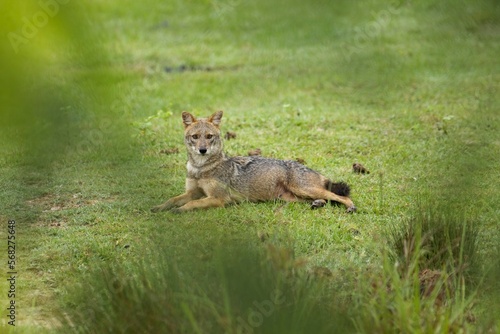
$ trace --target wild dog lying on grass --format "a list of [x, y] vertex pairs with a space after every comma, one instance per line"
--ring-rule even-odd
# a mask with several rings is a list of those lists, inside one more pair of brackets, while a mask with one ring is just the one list
[[347, 212], [354, 212], [356, 208], [349, 196], [350, 189], [348, 185], [342, 182], [334, 183], [319, 173], [295, 161], [289, 160], [285, 161], [257, 156], [235, 157], [226, 157], [223, 151], [223, 145], [220, 134], [220, 125], [223, 112], [219, 111], [207, 118], [198, 119], [188, 112], [183, 112], [182, 117], [185, 130], [185, 142], [188, 153], [186, 190], [184, 194], [172, 198], [162, 204], [151, 209], [155, 212], [169, 210], [180, 212], [201, 208], [222, 207], [227, 204], [240, 202], [245, 200], [252, 201], [264, 201], [280, 199], [287, 201], [315, 201], [313, 207], [323, 206], [328, 200], [340, 203], [347, 207]]

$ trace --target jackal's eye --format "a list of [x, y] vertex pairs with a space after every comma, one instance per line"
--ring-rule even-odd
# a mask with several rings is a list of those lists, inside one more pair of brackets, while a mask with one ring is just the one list
[[215, 136], [211, 134], [208, 134], [205, 136], [207, 140], [208, 138], [209, 140], [213, 138]]
[[197, 134], [195, 134], [190, 137], [193, 137], [191, 138], [195, 140], [199, 139], [199, 135]]

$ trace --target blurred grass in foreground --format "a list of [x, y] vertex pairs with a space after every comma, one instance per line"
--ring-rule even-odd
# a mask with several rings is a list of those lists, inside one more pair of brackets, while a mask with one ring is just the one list
[[[79, 284], [67, 288], [60, 313], [61, 333], [349, 333], [452, 333], [471, 330], [482, 332], [495, 328], [491, 318], [476, 325], [476, 312], [477, 290], [465, 279], [467, 271], [463, 269], [475, 254], [471, 248], [477, 240], [474, 233], [465, 235], [464, 242], [458, 244], [446, 234], [456, 227], [436, 219], [433, 226], [425, 225], [425, 219], [412, 228], [417, 234], [392, 235], [403, 247], [394, 244], [380, 256], [381, 264], [368, 268], [346, 268], [336, 273], [321, 267], [308, 268], [302, 259], [295, 257], [292, 248], [275, 241], [267, 241], [260, 246], [238, 242], [217, 246], [212, 258], [204, 259], [205, 263], [200, 267], [199, 259], [186, 257], [180, 262], [173, 256], [175, 252], [167, 246], [151, 246], [140, 260], [117, 264], [103, 264], [92, 269], [82, 277]], [[438, 239], [430, 248], [424, 234], [441, 230], [442, 235], [433, 234]], [[394, 261], [391, 252], [406, 250], [403, 260]], [[156, 245], [169, 245], [167, 240]], [[442, 262], [437, 258], [450, 258]], [[472, 232], [470, 227], [462, 232]]]
[[190, 262], [179, 263], [170, 256], [171, 252], [165, 247], [152, 247], [142, 261], [119, 265], [105, 265], [93, 270], [83, 277], [81, 284], [70, 289], [60, 318], [64, 326], [61, 332], [90, 333], [302, 333], [308, 332], [321, 333], [341, 333], [352, 332], [354, 325], [343, 304], [346, 294], [339, 288], [325, 292], [328, 278], [313, 276], [301, 270], [290, 249], [269, 245], [266, 249], [240, 243], [221, 245], [214, 256], [214, 265], [200, 275], [195, 275], [200, 271], [192, 267]]
[[123, 135], [124, 130], [119, 126], [122, 119], [118, 114], [116, 87], [121, 75], [113, 70], [103, 46], [107, 37], [100, 28], [100, 22], [89, 18], [95, 18], [94, 9], [87, 3], [51, 0], [35, 1], [28, 0], [23, 2], [5, 1], [0, 4], [0, 78], [0, 157], [6, 166], [14, 166], [15, 175], [5, 175], [5, 180], [11, 183], [6, 187], [12, 193], [7, 197], [13, 202], [1, 204], [18, 208], [29, 188], [36, 189], [38, 182], [50, 180], [53, 171], [67, 160], [74, 164], [92, 160], [96, 155], [110, 160], [119, 157], [120, 147], [127, 147], [127, 141]]

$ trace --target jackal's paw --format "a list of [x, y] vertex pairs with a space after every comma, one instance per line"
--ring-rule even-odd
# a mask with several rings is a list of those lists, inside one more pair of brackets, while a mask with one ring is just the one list
[[315, 209], [320, 208], [325, 206], [327, 202], [325, 200], [321, 199], [316, 199], [318, 200], [314, 200], [311, 204], [311, 209]]
[[354, 205], [347, 208], [347, 213], [352, 213], [356, 211], [357, 209]]
[[163, 205], [158, 205], [160, 206], [156, 206], [152, 208], [151, 207], [151, 212], [156, 213], [164, 210], [162, 206]]
[[155, 213], [163, 211], [165, 211], [171, 208], [171, 205], [168, 205], [164, 203], [164, 204], [159, 205], [152, 208], [151, 207], [151, 212]]
[[176, 208], [172, 208], [168, 211], [175, 214], [180, 214], [184, 212], [186, 210], [183, 210], [179, 207], [174, 207]]

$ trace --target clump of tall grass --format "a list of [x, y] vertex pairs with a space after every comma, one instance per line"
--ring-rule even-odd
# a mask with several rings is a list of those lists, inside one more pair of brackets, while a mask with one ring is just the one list
[[410, 333], [414, 332], [447, 333], [464, 332], [476, 320], [471, 310], [475, 299], [475, 283], [478, 276], [474, 272], [478, 263], [477, 245], [479, 230], [478, 226], [455, 214], [429, 209], [422, 209], [401, 227], [390, 231], [388, 239], [388, 247], [382, 257], [382, 266], [379, 273], [375, 271], [368, 274], [361, 282], [363, 294], [357, 296], [362, 311], [356, 322], [359, 331], [365, 333]]
[[480, 225], [458, 213], [446, 212], [441, 212], [436, 208], [422, 208], [417, 210], [416, 214], [403, 225], [402, 229], [391, 231], [389, 238], [393, 251], [393, 257], [398, 264], [402, 273], [411, 272], [411, 266], [415, 265], [422, 269], [444, 270], [455, 276], [465, 278], [470, 282], [476, 277], [479, 262], [477, 248], [480, 229]]

